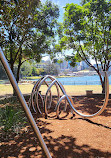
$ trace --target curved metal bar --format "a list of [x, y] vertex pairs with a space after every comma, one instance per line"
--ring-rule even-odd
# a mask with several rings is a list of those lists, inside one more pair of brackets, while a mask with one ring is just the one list
[[36, 92], [37, 91], [33, 92], [33, 95], [31, 99], [32, 99], [31, 102], [32, 100], [31, 104], [34, 112], [37, 113], [37, 112], [34, 106], [34, 98], [33, 100], [34, 96], [36, 100], [35, 94], [36, 96]]
[[[38, 102], [38, 93], [39, 89], [37, 90], [37, 94], [36, 101], [37, 99], [36, 103], [37, 101], [37, 106], [39, 110], [40, 110]], [[49, 93], [50, 91], [50, 105], [51, 107], [52, 99], [52, 94], [50, 89]], [[44, 83], [48, 86], [46, 87], [49, 87], [48, 83], [46, 81], [43, 81], [40, 85], [41, 86], [43, 82], [46, 82]], [[38, 112], [43, 113], [41, 111]], [[40, 88], [40, 87], [39, 86], [39, 88]], [[43, 106], [44, 108], [44, 105]], [[44, 111], [45, 111], [45, 110], [44, 109]]]
[[66, 94], [65, 90], [62, 84], [55, 79], [49, 87], [49, 88], [46, 93], [45, 102], [45, 113], [47, 117], [48, 115], [47, 108], [46, 103], [47, 105], [47, 95], [50, 88], [56, 83], [57, 83], [57, 84], [60, 88], [63, 93], [63, 94], [67, 95]]
[[61, 118], [59, 116], [59, 111], [60, 103], [62, 100], [67, 98], [67, 96], [70, 100], [72, 104], [73, 105], [74, 105], [73, 101], [71, 97], [67, 95], [68, 96], [64, 95], [63, 95], [58, 102], [56, 106], [56, 112], [57, 118]]
[[67, 97], [65, 96], [67, 95], [63, 95], [59, 100], [56, 106], [56, 113], [58, 119], [59, 117], [59, 112], [60, 102]]
[[[37, 93], [36, 102], [37, 103], [37, 107], [40, 113], [42, 114], [41, 110], [40, 110], [38, 101], [38, 97], [39, 91], [38, 93], [39, 89], [38, 89]], [[50, 105], [52, 101], [52, 95], [50, 90], [50, 99], [51, 97]], [[49, 87], [48, 83], [45, 81], [44, 81], [47, 87]], [[44, 101], [42, 102], [43, 104], [43, 108], [44, 106]], [[45, 110], [44, 109], [44, 111], [45, 111]]]
[[[37, 89], [38, 91], [43, 82], [45, 82], [46, 79], [49, 78], [53, 81], [53, 80], [57, 80], [53, 77], [48, 75], [46, 76], [42, 79], [38, 85]], [[57, 90], [58, 96], [58, 100], [60, 96], [59, 90], [57, 84], [55, 84]], [[52, 96], [51, 99], [51, 100], [49, 108], [51, 107], [52, 100]], [[49, 86], [49, 85], [48, 84], [48, 86]]]
[[39, 113], [42, 114], [42, 113], [38, 105], [38, 98], [37, 100], [39, 94], [40, 97], [42, 102], [43, 109], [44, 107], [44, 101], [42, 95], [39, 93], [37, 93], [36, 99], [36, 103]]
[[[31, 106], [32, 105], [34, 111], [36, 114], [36, 110], [35, 110], [33, 102], [34, 102], [33, 99], [35, 93], [37, 93], [36, 101], [37, 107], [39, 112], [42, 113], [40, 110], [38, 103], [38, 95], [39, 91], [38, 93], [39, 89], [38, 86], [40, 83], [42, 79], [43, 81], [44, 77], [43, 77], [37, 81], [33, 88], [31, 95], [31, 97], [30, 101], [31, 99], [30, 104], [32, 104], [28, 106]], [[51, 91], [50, 92], [51, 101], [52, 103], [52, 98]], [[46, 85], [49, 86], [46, 81], [44, 81], [41, 83], [45, 82]], [[35, 90], [36, 90], [36, 91], [35, 92]]]
[[91, 118], [99, 115], [103, 112], [107, 105], [109, 96], [109, 82], [108, 77], [106, 71], [105, 73], [105, 99], [103, 105], [98, 112], [95, 113], [90, 115], [85, 115], [77, 111], [74, 107], [72, 108], [76, 114], [77, 114], [83, 117], [87, 118]]
[[[55, 85], [57, 90], [58, 96], [58, 102], [56, 106], [56, 111], [57, 109], [56, 113], [58, 118], [59, 116], [59, 112], [58, 112], [60, 104], [60, 103], [64, 98], [66, 99], [65, 102], [65, 111], [67, 107], [66, 103], [67, 104], [68, 101], [69, 105], [73, 111], [75, 113], [82, 117], [88, 118], [97, 116], [101, 114], [103, 112], [107, 105], [109, 96], [109, 85], [107, 73], [105, 71], [105, 99], [103, 105], [100, 109], [100, 110], [93, 114], [89, 115], [85, 115], [82, 113], [78, 112], [74, 106], [74, 104], [72, 98], [66, 94], [66, 92], [62, 84], [53, 77], [48, 75], [44, 77], [41, 78], [36, 84], [36, 86], [34, 86], [33, 91], [32, 97], [35, 93], [34, 92], [34, 88], [36, 88], [36, 92], [37, 96], [36, 99], [37, 97], [36, 103], [38, 103], [38, 91], [43, 82], [46, 82], [46, 83], [48, 87], [48, 91], [47, 89], [44, 101], [45, 114], [48, 116], [47, 107], [47, 97], [50, 90], [51, 92], [51, 88], [54, 84]], [[53, 81], [52, 82], [49, 86], [46, 81], [45, 81], [48, 78]], [[62, 91], [63, 95], [60, 99], [59, 87], [61, 91]], [[40, 110], [39, 105], [38, 108]], [[40, 96], [41, 98], [43, 97], [41, 96]], [[38, 111], [40, 112], [42, 111]], [[52, 100], [51, 101], [52, 103]], [[43, 104], [43, 101], [42, 102]], [[51, 107], [51, 104], [50, 105]]]
[[[40, 110], [38, 102], [38, 93], [39, 89], [43, 82], [45, 82], [45, 83], [47, 86], [48, 87], [50, 86], [48, 84], [45, 80], [51, 76], [48, 75], [44, 77], [43, 77], [37, 81], [33, 88], [31, 95], [31, 99], [29, 101], [31, 100], [32, 101], [28, 103], [32, 104], [29, 106], [33, 105], [32, 106], [34, 110], [35, 113], [36, 111], [33, 104], [34, 100], [33, 102], [33, 97], [35, 93], [35, 89], [37, 94], [36, 101], [37, 107], [40, 113], [42, 113]], [[52, 99], [52, 95], [50, 90], [50, 105], [51, 107]]]
[[106, 84], [105, 89], [105, 100], [103, 105], [101, 109], [100, 107], [100, 110], [97, 112], [93, 114], [89, 115], [85, 115], [79, 112], [74, 108], [74, 104], [72, 100], [73, 99], [69, 99], [69, 95], [68, 97], [65, 93], [66, 97], [66, 98], [70, 106], [76, 114], [77, 114], [82, 117], [89, 118], [94, 117], [99, 115], [103, 112], [107, 105], [109, 96], [109, 83], [107, 74], [105, 71], [105, 86]]
[[[60, 94], [58, 86], [56, 82], [55, 81], [55, 85], [57, 90], [57, 95], [59, 101], [60, 98]], [[52, 81], [57, 79], [53, 78], [55, 77], [50, 76], [50, 78]]]
[[64, 111], [66, 111], [67, 107], [67, 99], [65, 99], [65, 104]]
[[32, 90], [31, 95], [29, 99], [28, 104], [29, 108], [30, 108], [32, 104], [33, 107], [33, 101], [32, 97], [33, 99], [33, 94], [35, 90], [36, 85], [38, 84], [43, 77], [39, 79], [34, 86]]
[[54, 80], [50, 85], [46, 93], [45, 98], [45, 114], [48, 115], [47, 109], [47, 105], [46, 107], [47, 103], [47, 96], [49, 91], [54, 84], [55, 84], [56, 80]]
[[[38, 96], [39, 88], [41, 88], [37, 86], [41, 86], [44, 81], [48, 88], [50, 86], [48, 84], [45, 80], [48, 78], [52, 80], [52, 81], [56, 79], [55, 78], [51, 76], [47, 75], [48, 76], [43, 77], [37, 81], [33, 88], [29, 101], [29, 107], [31, 107], [32, 106], [35, 113], [36, 111], [36, 110], [34, 106], [34, 102], [33, 98], [34, 98], [36, 92], [36, 104], [39, 112], [42, 114], [42, 112], [40, 110], [38, 102]], [[60, 96], [59, 88], [58, 88], [57, 84], [55, 84], [57, 91], [58, 96], [58, 100], [59, 100]], [[52, 97], [51, 90], [49, 91], [50, 93], [50, 104], [49, 109], [51, 107], [52, 99]], [[43, 104], [43, 100], [42, 98], [42, 102]]]

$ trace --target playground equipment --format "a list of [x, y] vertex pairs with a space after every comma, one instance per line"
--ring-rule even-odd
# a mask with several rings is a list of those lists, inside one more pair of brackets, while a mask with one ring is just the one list
[[[52, 94], [51, 89], [54, 84], [57, 90], [57, 103], [55, 108], [56, 112], [57, 118], [59, 118], [59, 114], [60, 104], [63, 99], [65, 99], [65, 103], [64, 108], [66, 111], [67, 107], [67, 102], [68, 102], [71, 109], [71, 112], [74, 113], [78, 114], [80, 116], [85, 118], [89, 118], [94, 117], [99, 115], [103, 112], [107, 105], [109, 96], [109, 84], [108, 77], [106, 72], [104, 72], [105, 80], [105, 99], [103, 104], [99, 111], [96, 112], [96, 113], [89, 115], [85, 115], [76, 110], [74, 103], [71, 97], [67, 95], [65, 90], [63, 86], [57, 79], [52, 76], [48, 75], [40, 78], [35, 84], [32, 90], [32, 92], [29, 101], [29, 108], [33, 107], [32, 108], [35, 113], [36, 113], [38, 110], [40, 114], [45, 113], [45, 117], [48, 117], [48, 109], [52, 108], [51, 107], [52, 99]], [[45, 84], [47, 87], [48, 88], [45, 95], [44, 96], [41, 94], [40, 87], [43, 85], [41, 84]], [[50, 95], [50, 101], [47, 105], [48, 95], [49, 93]], [[39, 104], [39, 100], [38, 98], [42, 99], [41, 100], [41, 104]], [[61, 97], [60, 94], [60, 89], [63, 95]], [[51, 81], [52, 82], [47, 81], [47, 79]]]
[[35, 132], [36, 136], [38, 139], [41, 145], [41, 147], [42, 147], [45, 154], [47, 158], [51, 158], [51, 156], [47, 147], [42, 137], [38, 127], [37, 126], [35, 121], [26, 102], [20, 90], [13, 74], [5, 57], [3, 53], [1, 47], [0, 49], [0, 59], [8, 76], [9, 79], [14, 89], [15, 90], [21, 104], [22, 105], [28, 119], [31, 125], [34, 132]]
[[[5, 57], [1, 49], [0, 47], [0, 59], [2, 63], [10, 81], [18, 97], [21, 104], [22, 105], [28, 119], [32, 127], [34, 132], [35, 132], [36, 136], [37, 137], [46, 156], [46, 157], [51, 158], [51, 156], [43, 139], [39, 130], [33, 117], [29, 108], [30, 106], [30, 108], [32, 107], [35, 113], [36, 111], [34, 104], [35, 103], [37, 108], [40, 113], [42, 113], [40, 106], [38, 102], [38, 97], [40, 97], [42, 102], [42, 108], [44, 109], [46, 117], [47, 115], [48, 117], [48, 107], [50, 110], [52, 99], [51, 87], [54, 85], [56, 86], [58, 97], [56, 108], [56, 113], [58, 118], [59, 118], [59, 114], [60, 102], [64, 99], [66, 99], [65, 104], [65, 111], [67, 107], [67, 103], [68, 101], [69, 105], [73, 111], [75, 113], [83, 117], [93, 117], [101, 114], [104, 110], [108, 102], [109, 92], [109, 87], [108, 78], [106, 72], [105, 73], [105, 79], [106, 77], [105, 83], [106, 87], [105, 94], [105, 100], [103, 105], [99, 111], [98, 112], [91, 115], [84, 115], [76, 110], [74, 106], [74, 105], [73, 101], [71, 97], [67, 95], [65, 90], [61, 83], [55, 79], [55, 78], [51, 76], [47, 76], [43, 77], [39, 80], [38, 80], [34, 86], [29, 102], [29, 107], [28, 106], [20, 90], [13, 74]], [[44, 99], [39, 90], [41, 85], [43, 84], [43, 82], [45, 83], [48, 88], [46, 93], [44, 97]], [[48, 93], [50, 93], [50, 103], [48, 106], [47, 103]], [[51, 81], [50, 85], [46, 80], [48, 77]], [[63, 95], [61, 97], [60, 94], [59, 89], [62, 91]]]

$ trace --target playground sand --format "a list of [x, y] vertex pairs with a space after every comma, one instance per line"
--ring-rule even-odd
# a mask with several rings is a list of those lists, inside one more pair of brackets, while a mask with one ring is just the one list
[[[46, 119], [38, 114], [33, 115], [42, 135], [45, 142], [49, 150], [52, 157], [55, 158], [110, 158], [111, 156], [111, 101], [110, 99], [107, 107], [105, 111], [99, 116], [92, 118], [88, 119], [84, 119], [79, 116], [75, 115], [73, 118], [70, 112], [70, 107], [67, 112], [61, 112], [60, 117], [62, 119], [57, 119], [54, 112], [50, 111], [49, 117]], [[0, 157], [5, 158], [17, 158], [15, 157], [24, 158], [43, 158], [45, 157], [37, 139], [34, 134], [30, 126], [28, 124], [22, 131], [19, 135], [11, 135], [8, 139], [8, 140], [3, 138], [2, 136], [0, 139]], [[94, 98], [88, 97], [87, 97], [78, 96], [74, 97], [74, 102], [76, 107], [83, 112], [84, 112], [84, 107], [86, 112], [92, 114], [90, 113], [96, 112], [96, 111], [103, 103], [103, 99], [99, 97], [92, 97]], [[64, 106], [64, 101], [63, 104]]]

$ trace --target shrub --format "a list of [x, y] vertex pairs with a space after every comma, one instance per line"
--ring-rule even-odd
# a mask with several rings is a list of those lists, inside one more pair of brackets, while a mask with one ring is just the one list
[[17, 134], [19, 133], [21, 128], [25, 125], [26, 121], [26, 117], [24, 117], [24, 113], [23, 113], [22, 109], [9, 105], [5, 105], [5, 107], [0, 108], [0, 124], [2, 132], [4, 135], [7, 135], [7, 133], [11, 133], [13, 132]]

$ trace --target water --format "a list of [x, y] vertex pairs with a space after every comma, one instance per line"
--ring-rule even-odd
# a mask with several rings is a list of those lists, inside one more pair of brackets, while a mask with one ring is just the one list
[[[95, 76], [87, 76], [73, 77], [65, 77], [57, 78], [58, 82], [59, 81], [64, 85], [101, 85], [100, 80], [98, 75], [93, 75]], [[109, 83], [111, 86], [111, 76], [109, 76]], [[1, 84], [5, 84], [3, 83], [7, 82], [2, 80], [0, 83]], [[38, 81], [36, 80], [31, 80], [34, 81]]]
[[[64, 85], [101, 85], [100, 80], [98, 75], [93, 75], [95, 76], [88, 76], [74, 77], [59, 78], [56, 78]], [[109, 82], [111, 85], [111, 75], [109, 78]]]

